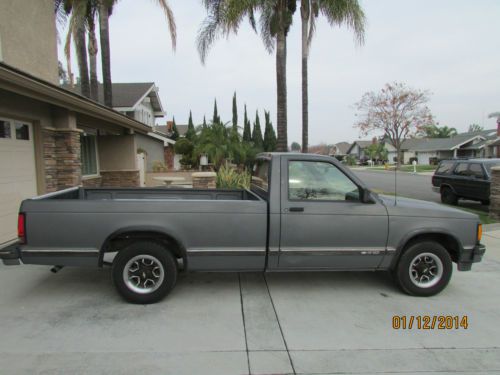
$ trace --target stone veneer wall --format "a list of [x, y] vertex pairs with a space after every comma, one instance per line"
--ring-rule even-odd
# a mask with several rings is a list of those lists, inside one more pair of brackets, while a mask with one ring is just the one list
[[164, 159], [167, 170], [173, 170], [174, 168], [174, 158], [175, 154], [174, 150], [172, 146], [167, 146], [169, 147], [164, 147]]
[[216, 187], [216, 173], [214, 172], [196, 172], [192, 174], [193, 189], [215, 189]]
[[140, 187], [140, 177], [139, 170], [127, 170], [125, 171], [100, 171], [101, 176], [102, 180], [101, 185], [103, 187]]
[[94, 177], [90, 178], [87, 178], [82, 180], [82, 186], [88, 188], [97, 188], [102, 186], [102, 177]]
[[51, 192], [71, 187], [80, 185], [81, 181], [81, 166], [80, 131], [76, 130], [69, 130], [43, 129], [43, 154], [45, 169], [45, 183], [47, 192]]
[[492, 175], [491, 177], [490, 190], [490, 200], [489, 215], [492, 219], [496, 220], [500, 220], [500, 167], [493, 167], [491, 171]]

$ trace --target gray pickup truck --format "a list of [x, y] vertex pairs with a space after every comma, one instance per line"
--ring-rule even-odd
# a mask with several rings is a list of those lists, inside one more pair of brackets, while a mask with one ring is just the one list
[[64, 266], [96, 266], [112, 265], [112, 276], [117, 290], [126, 300], [136, 303], [152, 303], [160, 300], [174, 287], [178, 272], [193, 271], [321, 271], [374, 270], [391, 271], [402, 290], [411, 295], [430, 296], [443, 290], [451, 279], [453, 261], [461, 271], [470, 270], [472, 263], [481, 261], [485, 248], [480, 242], [482, 229], [477, 216], [452, 208], [429, 202], [378, 195], [372, 192], [348, 169], [332, 158], [309, 154], [272, 153], [259, 155], [253, 169], [251, 190], [208, 190], [161, 188], [134, 188], [114, 189], [77, 187], [23, 201], [19, 212], [19, 243], [0, 252], [0, 256], [7, 265], [24, 264], [54, 265], [56, 270]]

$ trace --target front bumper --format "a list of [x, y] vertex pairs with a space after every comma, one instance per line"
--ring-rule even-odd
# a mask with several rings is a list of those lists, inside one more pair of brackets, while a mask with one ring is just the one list
[[20, 264], [21, 254], [19, 247], [19, 243], [14, 243], [4, 248], [0, 249], [0, 258], [2, 261], [4, 265], [18, 265]]
[[476, 263], [481, 261], [486, 249], [485, 245], [481, 244], [476, 244], [473, 249], [463, 250], [462, 251], [457, 262], [459, 271], [467, 271], [471, 269], [472, 263]]

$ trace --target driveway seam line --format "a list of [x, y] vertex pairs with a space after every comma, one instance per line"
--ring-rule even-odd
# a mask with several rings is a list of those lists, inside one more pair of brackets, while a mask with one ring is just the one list
[[246, 325], [244, 309], [243, 303], [243, 299], [241, 281], [241, 275], [242, 274], [238, 273], [238, 277], [240, 293], [240, 301], [242, 317], [244, 332], [245, 344], [247, 360], [248, 374], [251, 375], [250, 362], [249, 355], [249, 351], [247, 338]]
[[290, 363], [292, 370], [294, 375], [298, 374], [297, 373], [295, 369], [288, 345], [286, 341], [280, 321], [277, 312], [269, 287], [266, 275], [264, 274], [263, 276], [271, 303], [276, 319], [285, 347]]

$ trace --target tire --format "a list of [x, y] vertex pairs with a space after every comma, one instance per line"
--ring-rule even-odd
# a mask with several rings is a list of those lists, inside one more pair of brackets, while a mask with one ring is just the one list
[[149, 241], [138, 241], [129, 245], [118, 253], [113, 263], [112, 272], [112, 276], [114, 284], [118, 292], [126, 301], [137, 304], [150, 304], [155, 303], [163, 299], [173, 288], [176, 282], [177, 276], [177, 264], [173, 256], [165, 247], [158, 243]]
[[457, 205], [458, 203], [458, 199], [457, 195], [453, 192], [451, 188], [447, 187], [443, 187], [441, 190], [441, 202], [445, 204], [452, 205]]
[[396, 282], [405, 293], [415, 296], [430, 296], [438, 294], [446, 287], [450, 280], [452, 275], [452, 260], [447, 250], [439, 243], [432, 241], [426, 241], [413, 244], [405, 250], [398, 262], [394, 273], [396, 278]]

